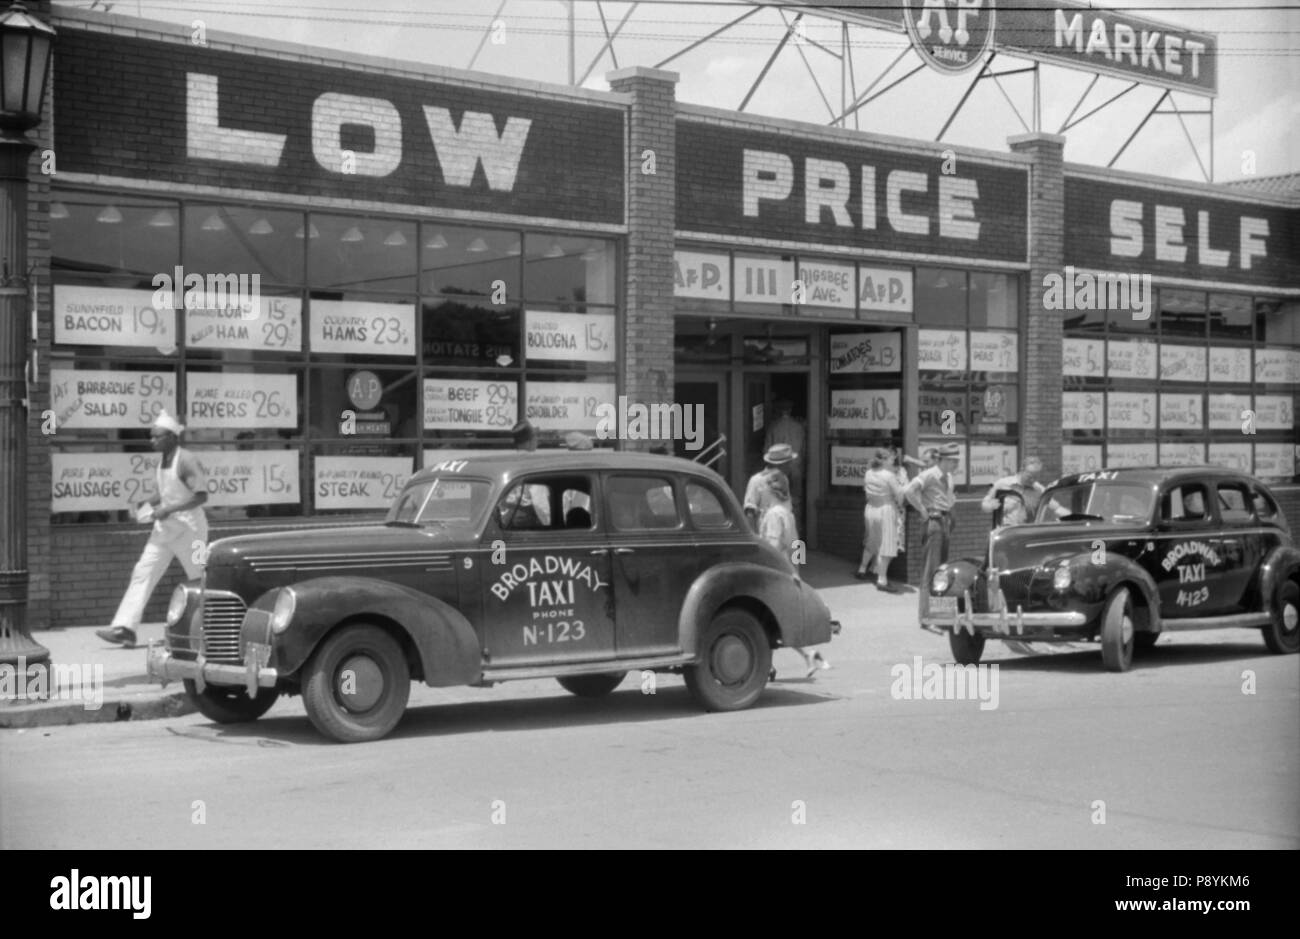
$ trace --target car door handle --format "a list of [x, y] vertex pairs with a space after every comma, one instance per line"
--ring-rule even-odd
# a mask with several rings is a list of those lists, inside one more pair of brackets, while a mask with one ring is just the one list
[[608, 548], [598, 548], [590, 551], [590, 554], [594, 556], [603, 555], [607, 554], [609, 550]]
[[629, 548], [625, 547], [620, 547], [613, 550], [616, 555], [626, 555], [635, 553], [634, 549]]

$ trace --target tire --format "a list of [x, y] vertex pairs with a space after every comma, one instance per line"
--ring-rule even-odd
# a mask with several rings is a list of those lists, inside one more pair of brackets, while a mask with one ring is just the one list
[[986, 639], [983, 635], [973, 635], [966, 631], [960, 631], [953, 629], [949, 635], [950, 648], [957, 665], [975, 665], [979, 663], [985, 647]]
[[614, 691], [622, 682], [626, 676], [626, 672], [606, 673], [569, 676], [557, 678], [558, 683], [566, 690], [577, 696], [585, 698], [600, 698]]
[[198, 692], [194, 681], [186, 678], [183, 683], [187, 695], [202, 715], [215, 723], [228, 724], [251, 722], [263, 716], [278, 699], [278, 692], [272, 688], [259, 688], [256, 696], [250, 699], [244, 686], [221, 686], [206, 684], [203, 692]]
[[1135, 649], [1139, 651], [1144, 651], [1149, 650], [1155, 646], [1159, 638], [1160, 633], [1144, 632], [1135, 632], [1134, 639]]
[[1120, 672], [1128, 670], [1131, 666], [1136, 634], [1130, 590], [1122, 586], [1113, 593], [1107, 602], [1102, 615], [1101, 644], [1102, 657], [1105, 668], [1110, 671]]
[[700, 662], [684, 668], [684, 677], [688, 689], [698, 704], [707, 711], [728, 711], [744, 709], [755, 703], [769, 680], [772, 652], [767, 635], [758, 621], [746, 611], [734, 608], [721, 610], [701, 633], [698, 646]]
[[1270, 624], [1262, 629], [1264, 640], [1269, 651], [1278, 654], [1290, 654], [1300, 651], [1300, 585], [1295, 580], [1289, 579], [1279, 585], [1275, 593]]
[[388, 632], [372, 624], [355, 624], [333, 633], [321, 643], [305, 669], [303, 700], [310, 720], [320, 733], [338, 742], [351, 743], [380, 739], [392, 730], [403, 715], [410, 693], [410, 670], [400, 645]]

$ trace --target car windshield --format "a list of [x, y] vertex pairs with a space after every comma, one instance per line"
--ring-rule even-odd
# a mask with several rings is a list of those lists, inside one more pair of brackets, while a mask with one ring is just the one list
[[[1036, 521], [1042, 522], [1081, 516], [1089, 516], [1109, 522], [1125, 523], [1144, 522], [1150, 518], [1154, 495], [1151, 488], [1143, 485], [1102, 480], [1054, 487], [1048, 490], [1039, 507]], [[1059, 516], [1052, 503], [1064, 507], [1069, 514]]]
[[386, 521], [392, 523], [415, 525], [440, 524], [474, 526], [487, 506], [492, 484], [483, 480], [436, 477], [409, 484], [400, 494], [390, 509]]

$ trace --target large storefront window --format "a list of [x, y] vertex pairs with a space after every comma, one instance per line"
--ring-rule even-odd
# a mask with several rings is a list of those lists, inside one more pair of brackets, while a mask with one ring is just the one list
[[922, 267], [916, 270], [916, 311], [920, 381], [918, 424], [921, 449], [953, 442], [962, 446], [962, 464], [957, 471], [958, 491], [976, 491], [1017, 469], [1020, 460], [1019, 343], [1020, 282], [1017, 275]]
[[[598, 405], [614, 401], [617, 322], [617, 243], [607, 239], [234, 204], [159, 200], [69, 191], [55, 193], [51, 214], [54, 291], [52, 397], [55, 420], [53, 520], [129, 522], [129, 508], [154, 489], [147, 430], [163, 408], [188, 424], [185, 445], [197, 452], [209, 475], [209, 516], [219, 519], [340, 514], [384, 509], [395, 487], [441, 447], [510, 447], [510, 427], [525, 415], [532, 419], [547, 446], [573, 430], [595, 433]], [[177, 266], [206, 285], [219, 282], [230, 289], [218, 296], [204, 285], [195, 302], [183, 284], [164, 296], [153, 285], [158, 274], [174, 277]]]
[[1296, 481], [1295, 414], [1300, 401], [1300, 336], [1296, 332], [1297, 304], [1240, 294], [1161, 288], [1155, 301], [1156, 312], [1135, 336], [1131, 311], [1110, 311], [1105, 330], [1067, 329], [1064, 341], [1065, 381], [1062, 412], [1064, 472], [1080, 472], [1105, 466], [1211, 464], [1231, 467], [1275, 483]]

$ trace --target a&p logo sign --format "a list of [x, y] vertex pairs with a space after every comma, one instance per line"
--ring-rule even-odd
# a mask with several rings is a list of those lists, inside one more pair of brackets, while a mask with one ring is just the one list
[[940, 71], [948, 73], [962, 72], [981, 62], [993, 43], [995, 14], [994, 0], [904, 0], [904, 20], [912, 45], [926, 62]]

